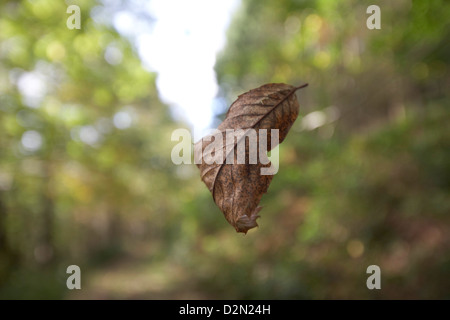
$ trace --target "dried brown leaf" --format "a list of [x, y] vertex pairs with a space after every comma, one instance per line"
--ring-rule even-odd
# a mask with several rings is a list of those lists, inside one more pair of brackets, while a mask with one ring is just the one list
[[[208, 164], [204, 161], [205, 149], [216, 140], [210, 135], [197, 142], [195, 146], [196, 159], [202, 159], [202, 163], [198, 164], [201, 174], [201, 178], [212, 194], [215, 202], [224, 214], [229, 223], [239, 232], [247, 233], [248, 230], [257, 226], [256, 220], [259, 216], [258, 212], [262, 209], [258, 205], [264, 193], [265, 194], [274, 175], [261, 175], [261, 169], [270, 167], [270, 162], [258, 158], [256, 164], [249, 164], [249, 147], [244, 138], [229, 142], [226, 138], [226, 129], [232, 129], [236, 130], [242, 129], [244, 134], [249, 129], [267, 129], [267, 151], [276, 146], [271, 144], [270, 129], [279, 129], [279, 143], [284, 140], [288, 132], [298, 115], [299, 107], [295, 91], [308, 85], [307, 84], [297, 87], [285, 84], [272, 84], [264, 85], [240, 95], [236, 101], [231, 105], [225, 119], [218, 127], [221, 133], [223, 148], [215, 151], [222, 153], [223, 162]], [[237, 145], [241, 142], [245, 143], [245, 164], [237, 164]], [[227, 156], [231, 157], [234, 153], [233, 165], [226, 163]], [[227, 148], [226, 142], [231, 146]], [[259, 146], [259, 135], [257, 139]]]

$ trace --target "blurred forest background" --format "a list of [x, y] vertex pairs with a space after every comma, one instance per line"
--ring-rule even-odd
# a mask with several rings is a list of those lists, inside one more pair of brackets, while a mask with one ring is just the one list
[[[130, 40], [119, 35], [111, 25], [96, 22], [90, 15], [103, 6], [93, 1], [1, 1], [0, 11], [0, 299], [181, 299], [345, 299], [450, 298], [450, 45], [450, 2], [444, 0], [426, 1], [376, 1], [381, 9], [381, 30], [369, 30], [366, 26], [368, 1], [288, 0], [271, 1], [243, 0], [232, 21], [224, 50], [219, 55], [216, 68], [224, 108], [216, 110], [217, 122], [237, 95], [271, 81], [299, 85], [308, 81], [309, 87], [299, 92], [300, 116], [280, 149], [280, 168], [262, 202], [260, 225], [245, 236], [236, 233], [213, 202], [194, 165], [175, 166], [170, 160], [172, 130], [187, 125], [173, 121], [168, 107], [159, 101], [155, 80], [158, 75], [144, 70]], [[69, 2], [82, 7], [82, 30], [68, 30], [66, 9]], [[66, 267], [73, 264], [81, 266], [82, 290], [66, 289]], [[373, 264], [381, 267], [382, 290], [366, 289], [366, 268]]]

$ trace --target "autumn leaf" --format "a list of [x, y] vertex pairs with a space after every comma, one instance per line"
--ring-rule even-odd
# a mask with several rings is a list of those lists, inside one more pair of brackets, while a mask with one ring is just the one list
[[[296, 90], [307, 86], [307, 84], [297, 87], [285, 84], [270, 83], [249, 91], [239, 96], [237, 100], [231, 105], [224, 121], [220, 124], [216, 133], [205, 137], [195, 144], [195, 159], [202, 159], [201, 163], [196, 162], [200, 170], [202, 180], [209, 189], [215, 202], [224, 214], [229, 223], [239, 232], [247, 233], [249, 229], [258, 226], [256, 220], [261, 209], [259, 205], [262, 195], [266, 193], [273, 176], [270, 172], [271, 165], [266, 153], [259, 153], [258, 160], [254, 160], [254, 149], [252, 149], [252, 132], [258, 132], [255, 136], [257, 144], [261, 149], [260, 143], [268, 151], [284, 140], [288, 132], [298, 115], [299, 105], [295, 94]], [[273, 139], [272, 135], [273, 129], [278, 129], [278, 139]], [[242, 145], [244, 161], [239, 156], [239, 149]], [[267, 140], [264, 144], [264, 136]]]

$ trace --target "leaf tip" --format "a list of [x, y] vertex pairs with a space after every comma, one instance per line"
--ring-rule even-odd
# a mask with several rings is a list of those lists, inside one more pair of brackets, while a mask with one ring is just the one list
[[250, 216], [246, 215], [241, 216], [237, 221], [235, 225], [235, 228], [238, 233], [241, 232], [245, 234], [247, 234], [248, 230], [249, 230], [255, 227], [259, 227], [256, 221], [260, 216], [259, 214], [258, 216], [259, 211], [263, 208], [259, 205]]

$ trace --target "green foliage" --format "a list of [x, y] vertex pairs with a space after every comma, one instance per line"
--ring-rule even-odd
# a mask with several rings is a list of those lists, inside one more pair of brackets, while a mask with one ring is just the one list
[[[69, 261], [93, 261], [103, 253], [122, 245], [122, 237], [128, 237], [140, 223], [154, 224], [153, 228], [162, 228], [162, 222], [156, 222], [152, 215], [163, 210], [164, 202], [155, 205], [155, 199], [165, 198], [169, 183], [174, 176], [170, 159], [170, 147], [166, 142], [175, 126], [170, 119], [168, 110], [157, 98], [155, 75], [143, 69], [129, 42], [120, 36], [109, 26], [98, 24], [88, 16], [93, 3], [81, 4], [82, 26], [80, 30], [70, 30], [65, 26], [68, 16], [64, 2], [39, 1], [5, 2], [1, 4], [2, 18], [0, 18], [2, 50], [0, 58], [1, 82], [0, 123], [2, 134], [0, 141], [0, 215], [1, 255], [0, 283], [5, 282], [15, 290], [15, 272], [40, 273], [42, 267], [47, 271]], [[104, 56], [111, 47], [122, 57], [118, 63], [110, 63]], [[121, 116], [132, 125], [127, 129], [114, 124], [114, 120]], [[32, 140], [27, 147], [23, 140], [30, 132], [40, 143]], [[39, 277], [30, 276], [30, 287], [35, 283], [38, 291]], [[133, 223], [127, 223], [127, 217], [132, 217]], [[43, 94], [35, 93], [44, 87]]]
[[[449, 58], [446, 36], [450, 30], [448, 21], [441, 16], [448, 13], [450, 6], [446, 4], [401, 1], [395, 4], [381, 1], [382, 29], [371, 31], [365, 27], [369, 2], [293, 1], [264, 2], [249, 0], [244, 2], [229, 30], [227, 47], [220, 55], [216, 68], [223, 95], [230, 102], [238, 92], [268, 82], [284, 82], [297, 85], [307, 81], [311, 85], [299, 94], [303, 118], [294, 125], [293, 132], [280, 148], [280, 169], [262, 203], [267, 206], [262, 213], [260, 232], [254, 237], [271, 249], [266, 253], [261, 252], [244, 268], [252, 280], [260, 266], [265, 266], [267, 275], [251, 283], [243, 297], [316, 298], [448, 298], [448, 248], [450, 191], [449, 187], [450, 139], [445, 121], [449, 116], [449, 102], [445, 89], [449, 84], [448, 70]], [[379, 292], [370, 292], [365, 286], [365, 269], [372, 264], [380, 265], [383, 276], [383, 289]], [[325, 121], [313, 129], [313, 117], [321, 116]], [[434, 19], [430, 12], [434, 12], [442, 18]], [[424, 270], [433, 270], [433, 276]]]

